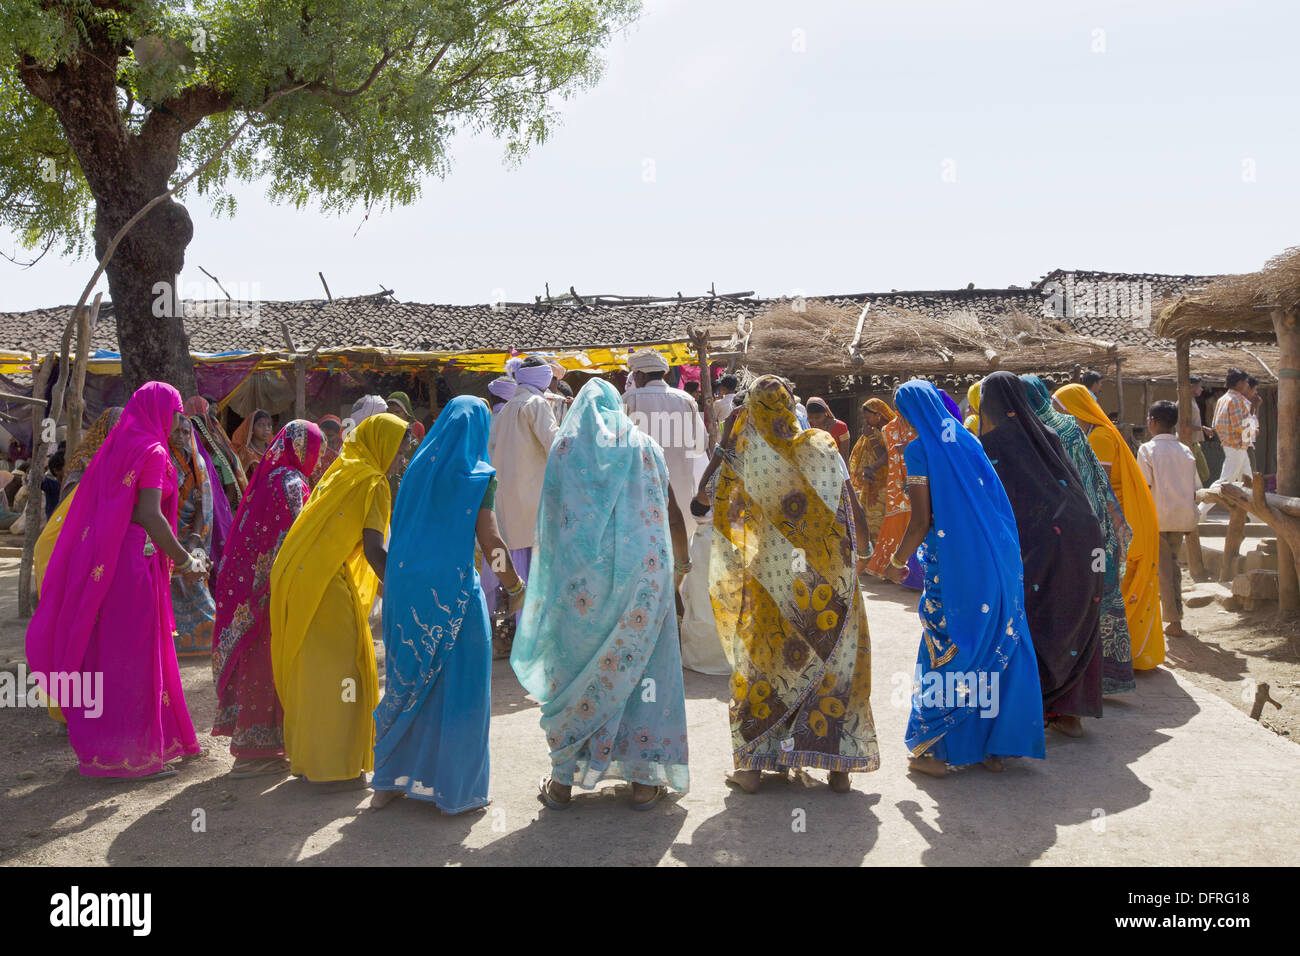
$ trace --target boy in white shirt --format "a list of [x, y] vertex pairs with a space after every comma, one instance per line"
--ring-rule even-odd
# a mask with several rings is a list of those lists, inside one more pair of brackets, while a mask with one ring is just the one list
[[1140, 446], [1137, 456], [1138, 463], [1155, 501], [1159, 534], [1159, 580], [1162, 614], [1168, 625], [1164, 632], [1169, 636], [1183, 636], [1186, 632], [1182, 629], [1181, 569], [1177, 561], [1177, 554], [1186, 533], [1197, 530], [1198, 518], [1195, 495], [1198, 482], [1195, 455], [1176, 438], [1178, 408], [1172, 401], [1158, 401], [1151, 406], [1146, 426], [1153, 438]]

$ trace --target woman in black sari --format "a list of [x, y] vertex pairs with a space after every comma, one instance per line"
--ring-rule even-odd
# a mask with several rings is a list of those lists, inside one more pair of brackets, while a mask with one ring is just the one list
[[1046, 427], [1029, 406], [1024, 383], [1010, 372], [996, 372], [982, 382], [979, 430], [982, 444], [1007, 493], [1017, 525], [1024, 569], [1025, 604], [1030, 634], [1036, 652], [1047, 724], [1070, 736], [1082, 735], [1080, 717], [1102, 715], [1100, 621], [1100, 603], [1104, 582], [1104, 546], [1101, 529], [1076, 470], [1055, 433]]

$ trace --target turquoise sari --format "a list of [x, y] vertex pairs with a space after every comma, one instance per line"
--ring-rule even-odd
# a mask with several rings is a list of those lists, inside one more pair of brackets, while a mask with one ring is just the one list
[[1135, 690], [1130, 636], [1122, 591], [1122, 584], [1132, 532], [1109, 480], [1076, 418], [1054, 407], [1047, 387], [1037, 375], [1022, 375], [1030, 406], [1042, 421], [1057, 434], [1080, 475], [1086, 494], [1101, 525], [1106, 555], [1100, 613], [1100, 631], [1103, 660], [1102, 692], [1105, 696]]
[[511, 656], [512, 667], [525, 689], [539, 701], [556, 783], [590, 789], [603, 779], [669, 786], [685, 793], [689, 785], [684, 691], [674, 596], [673, 561], [667, 516], [669, 480], [662, 450], [625, 415], [620, 395], [609, 383], [596, 378], [583, 387], [561, 424], [546, 467], [529, 589]]
[[462, 395], [452, 400], [443, 410], [404, 473], [395, 505], [384, 583], [385, 694], [374, 713], [376, 732], [373, 790], [400, 790], [409, 797], [430, 801], [450, 815], [479, 808], [488, 804], [491, 653], [488, 613], [475, 562], [475, 525], [495, 470], [486, 460], [490, 414], [483, 399]]

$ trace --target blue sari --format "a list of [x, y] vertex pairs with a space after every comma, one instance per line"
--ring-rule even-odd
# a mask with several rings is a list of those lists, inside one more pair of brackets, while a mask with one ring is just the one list
[[475, 524], [495, 471], [486, 459], [490, 414], [482, 399], [461, 396], [452, 400], [443, 410], [404, 473], [396, 501], [384, 581], [385, 694], [374, 713], [376, 728], [374, 790], [399, 790], [413, 798], [431, 801], [449, 815], [479, 808], [488, 804], [491, 649], [487, 610], [475, 562]]
[[523, 687], [541, 703], [541, 725], [546, 734], [556, 783], [592, 789], [602, 778], [688, 790], [685, 700], [674, 596], [673, 559], [667, 514], [669, 477], [661, 448], [626, 416], [619, 393], [607, 382], [595, 378], [583, 387], [561, 424], [545, 470], [529, 589], [511, 656], [511, 664]]
[[905, 742], [912, 755], [930, 754], [954, 766], [976, 763], [988, 756], [1044, 757], [1044, 725], [1038, 668], [1025, 617], [1022, 568], [1017, 530], [1008, 498], [978, 439], [946, 408], [937, 389], [929, 382], [914, 380], [901, 385], [896, 394], [897, 409], [919, 434], [906, 448], [908, 482], [928, 484], [933, 520], [921, 550], [925, 577], [920, 609], [923, 633]]

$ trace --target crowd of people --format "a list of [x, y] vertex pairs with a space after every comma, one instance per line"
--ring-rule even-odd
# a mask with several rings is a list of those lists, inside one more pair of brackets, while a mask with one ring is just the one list
[[[919, 378], [864, 403], [857, 443], [823, 398], [800, 399], [789, 379], [720, 377], [712, 446], [697, 392], [669, 386], [669, 363], [655, 349], [631, 353], [625, 391], [593, 374], [575, 392], [551, 356], [516, 357], [481, 397], [452, 397], [425, 433], [405, 393], [363, 396], [346, 419], [292, 420], [274, 432], [271, 415], [255, 409], [229, 437], [208, 401], [152, 381], [96, 420], [65, 465], [60, 493], [37, 549], [38, 608], [27, 633], [27, 656], [86, 776], [131, 780], [165, 778], [200, 748], [181, 683], [179, 659], [210, 658], [218, 707], [212, 734], [231, 738], [232, 778], [295, 774], [320, 789], [373, 788], [376, 809], [406, 796], [461, 814], [488, 804], [492, 659], [507, 657], [522, 687], [538, 701], [552, 769], [538, 784], [538, 799], [558, 811], [603, 780], [626, 781], [636, 810], [690, 786], [683, 667], [728, 677], [733, 767], [726, 784], [752, 794], [770, 772], [821, 770], [835, 793], [881, 762], [871, 703], [871, 647], [862, 581], [873, 576], [919, 591], [920, 636], [905, 743], [911, 770], [937, 776], [973, 763], [998, 773], [1008, 757], [1043, 758], [1046, 728], [1071, 736], [1164, 659], [1166, 635], [1182, 634], [1177, 555], [1183, 535], [1197, 526], [1195, 491], [1207, 477], [1199, 448], [1178, 442], [1176, 405], [1155, 402], [1146, 423], [1152, 438], [1134, 453], [1086, 383], [1052, 389], [1039, 376], [996, 372], [972, 386], [963, 403]], [[1248, 473], [1254, 421], [1247, 376], [1232, 369], [1212, 426], [1228, 453], [1220, 482]], [[56, 675], [102, 673], [102, 713], [58, 697]], [[382, 695], [372, 626], [383, 630], [384, 678]]]

